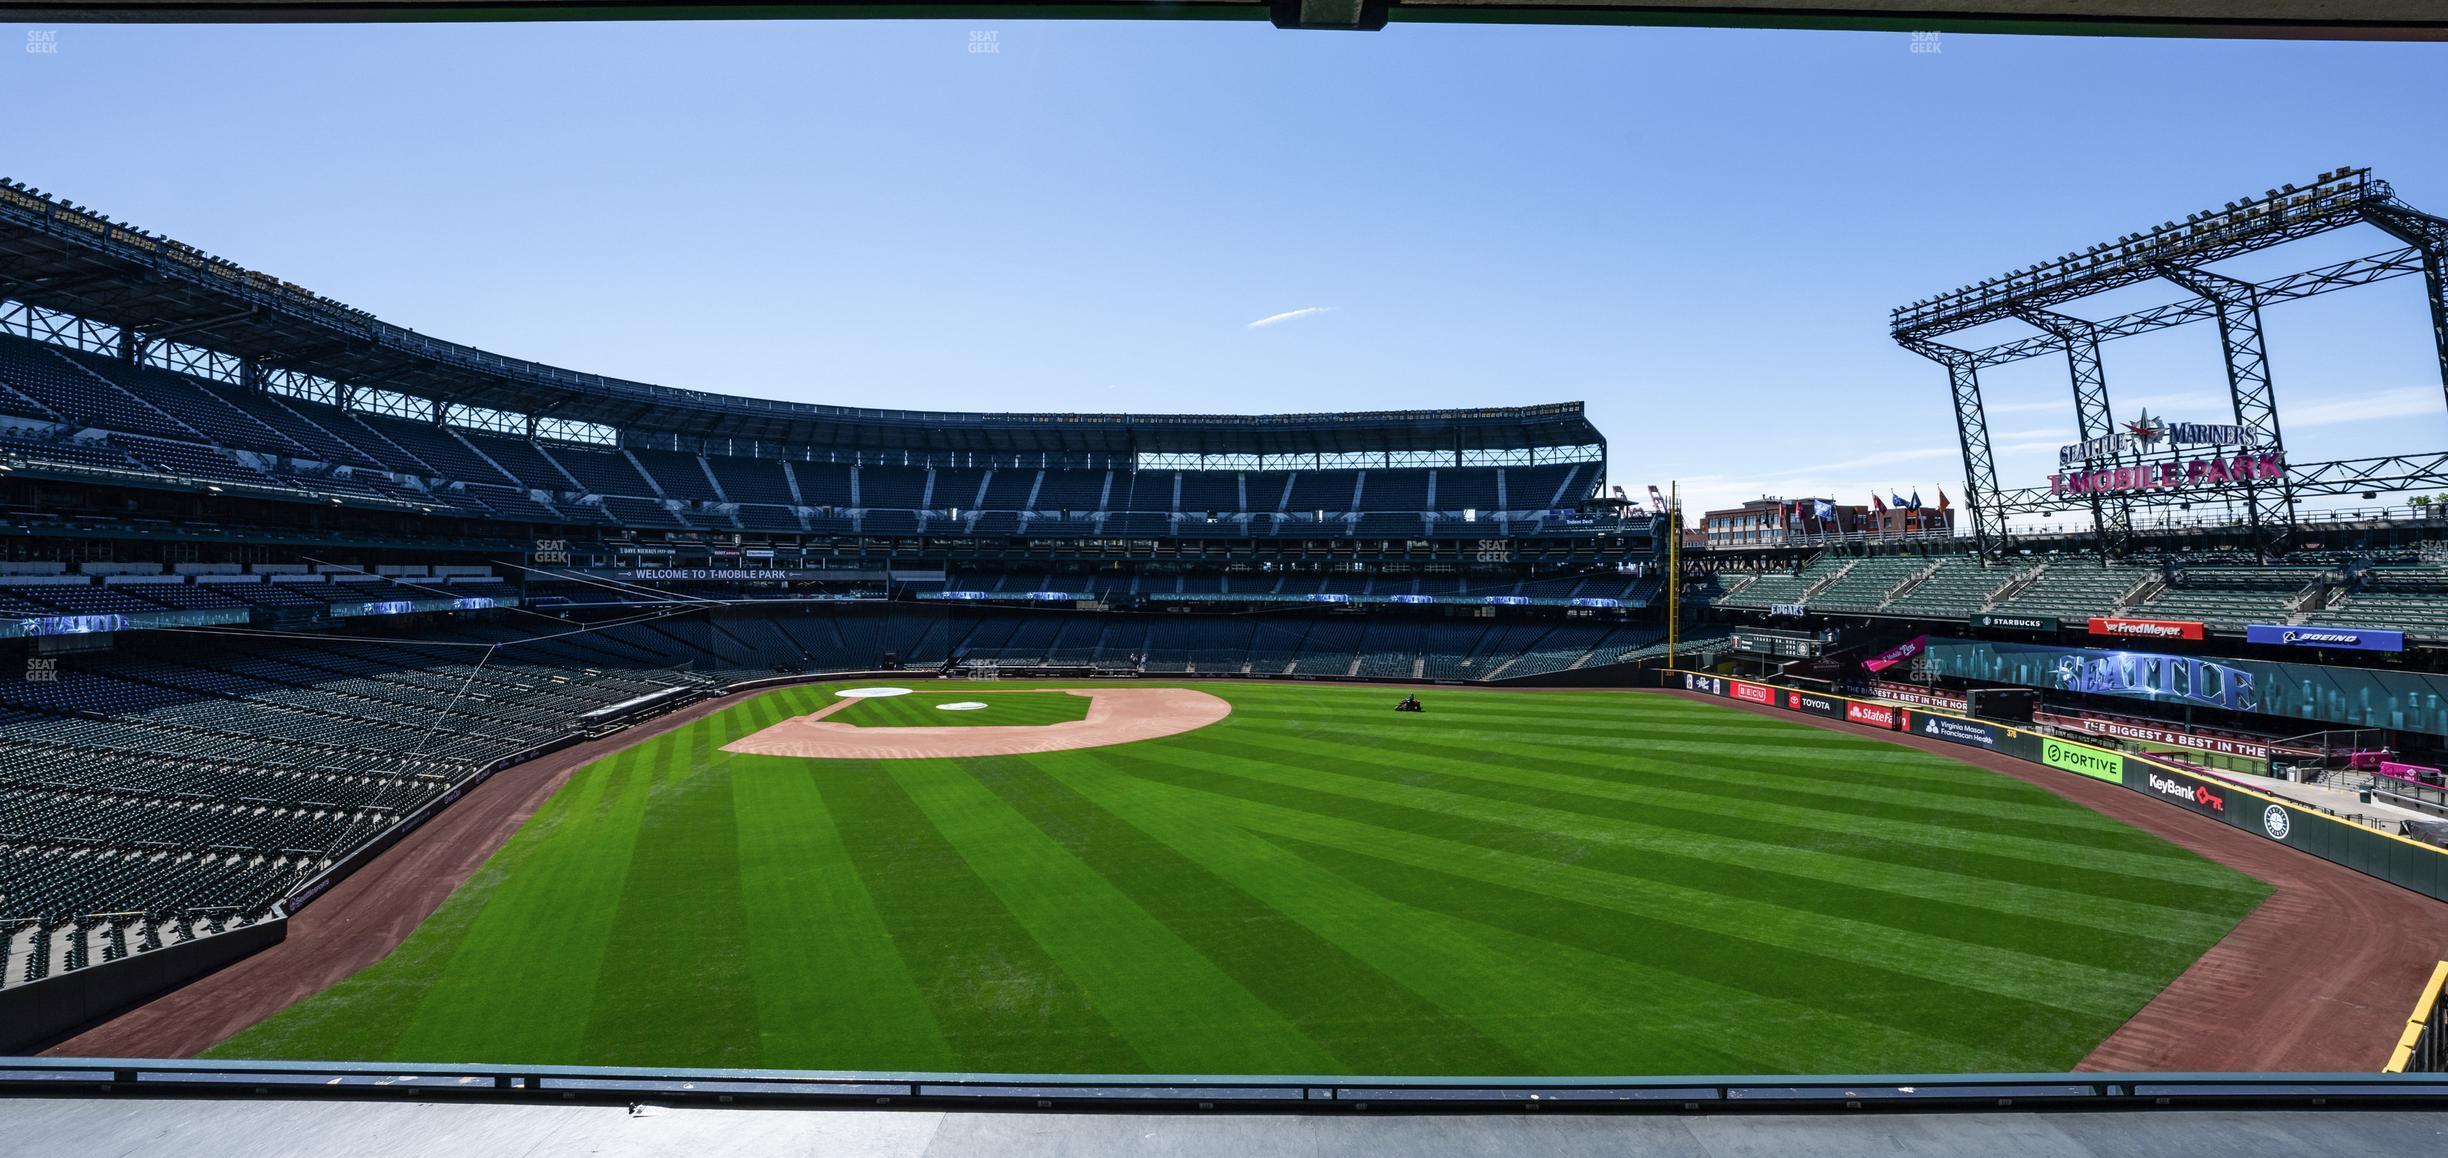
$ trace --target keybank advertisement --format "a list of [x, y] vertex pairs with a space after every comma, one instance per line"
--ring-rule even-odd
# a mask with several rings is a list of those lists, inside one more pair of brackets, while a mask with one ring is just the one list
[[2124, 758], [2118, 754], [2044, 737], [2041, 742], [2042, 761], [2052, 767], [2112, 783], [2122, 784], [2124, 780]]
[[2321, 723], [2384, 728], [2448, 736], [2448, 676], [2244, 659], [2210, 659], [2150, 652], [1931, 638], [1926, 663], [1936, 675], [2181, 705], [2189, 704]]

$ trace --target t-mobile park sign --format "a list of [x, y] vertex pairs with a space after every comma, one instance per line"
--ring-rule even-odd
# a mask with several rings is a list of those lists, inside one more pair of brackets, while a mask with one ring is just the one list
[[2249, 452], [2228, 456], [2215, 456], [2049, 475], [2053, 495], [2109, 494], [2153, 490], [2175, 490], [2281, 480], [2285, 473], [2282, 457], [2274, 452]]

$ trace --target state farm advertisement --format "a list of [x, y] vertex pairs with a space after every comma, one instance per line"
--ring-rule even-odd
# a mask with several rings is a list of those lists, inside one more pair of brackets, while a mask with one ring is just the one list
[[2089, 621], [2089, 634], [2127, 638], [2153, 640], [2200, 640], [2204, 638], [2204, 624], [2196, 621], [2093, 617]]
[[1775, 690], [1767, 686], [1739, 681], [1731, 681], [1729, 694], [1734, 698], [1764, 705], [1774, 705], [1776, 701]]
[[1855, 723], [1893, 729], [1896, 724], [1897, 710], [1891, 707], [1848, 701], [1845, 707], [1845, 718]]

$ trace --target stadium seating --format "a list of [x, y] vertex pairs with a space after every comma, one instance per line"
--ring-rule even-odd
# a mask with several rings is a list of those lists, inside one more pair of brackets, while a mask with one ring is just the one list
[[2159, 569], [2120, 565], [2103, 565], [2095, 560], [2075, 559], [2042, 563], [1989, 608], [1996, 613], [2078, 621], [2094, 616], [2114, 615], [2126, 604], [2139, 599], [2162, 581]]
[[1983, 565], [1974, 557], [1944, 557], [1937, 560], [1927, 576], [1898, 595], [1886, 608], [1892, 614], [1945, 619], [1964, 619], [1985, 609], [1993, 596], [2022, 577], [2028, 568]]
[[1880, 610], [1901, 587], [1926, 575], [1933, 565], [1927, 558], [1911, 555], [1887, 555], [1855, 560], [1834, 579], [1810, 597], [1810, 606], [1814, 612], [1847, 613], [1866, 613]]
[[1776, 605], [1805, 602], [1813, 593], [1842, 575], [1855, 561], [1822, 554], [1794, 572], [1775, 571], [1762, 573], [1738, 591], [1718, 597], [1715, 603], [1722, 607], [1763, 610]]
[[2418, 639], [2448, 639], [2448, 567], [2431, 565], [2367, 567], [2354, 585], [2337, 593], [2329, 605], [2304, 616], [2303, 622], [2340, 627], [2377, 627], [2400, 631]]
[[2250, 623], [2280, 623], [2289, 621], [2312, 590], [2335, 576], [2327, 568], [2274, 566], [2190, 566], [2179, 569], [2172, 581], [2132, 609], [2135, 614], [2164, 619], [2200, 621], [2211, 629], [2240, 632]]

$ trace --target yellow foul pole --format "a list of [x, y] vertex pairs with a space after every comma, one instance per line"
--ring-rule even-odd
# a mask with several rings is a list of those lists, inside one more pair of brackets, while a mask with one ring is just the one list
[[1668, 591], [1668, 666], [1670, 670], [1676, 666], [1679, 635], [1679, 594], [1681, 582], [1679, 555], [1682, 526], [1679, 501], [1679, 481], [1670, 482], [1670, 497], [1668, 506], [1669, 560], [1666, 580]]

